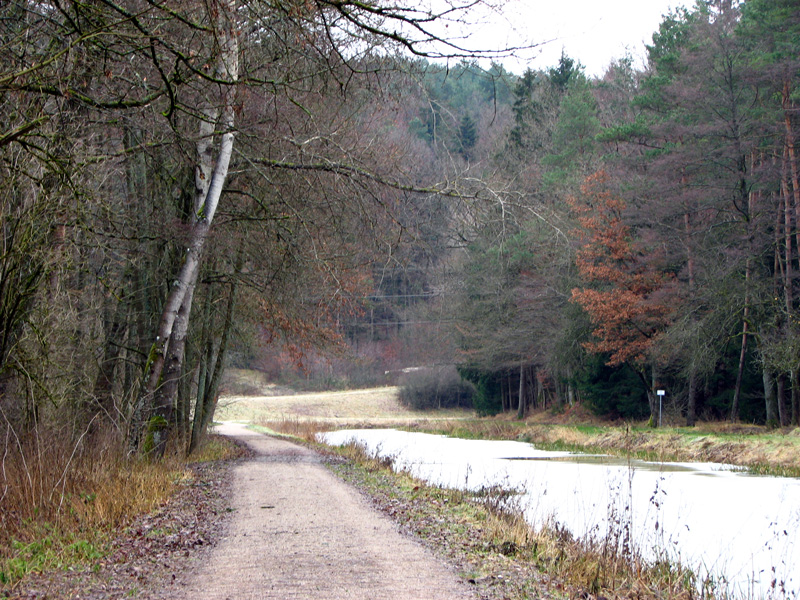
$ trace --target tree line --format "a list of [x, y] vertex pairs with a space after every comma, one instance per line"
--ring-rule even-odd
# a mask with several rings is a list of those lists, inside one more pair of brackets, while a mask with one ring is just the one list
[[796, 142], [798, 130], [798, 50], [800, 10], [793, 2], [752, 0], [742, 2], [708, 1], [666, 15], [647, 48], [647, 67], [638, 71], [629, 57], [614, 61], [600, 78], [588, 78], [579, 64], [565, 54], [551, 70], [529, 70], [514, 81], [504, 140], [472, 168], [518, 194], [484, 206], [460, 227], [465, 234], [448, 283], [448, 311], [457, 316], [455, 361], [477, 386], [480, 406], [487, 412], [518, 410], [521, 416], [530, 406], [567, 406], [581, 400], [603, 415], [658, 420], [658, 389], [666, 390], [669, 413], [693, 425], [697, 418], [740, 420], [784, 426], [800, 422], [798, 295], [800, 188]]
[[[601, 77], [588, 77], [579, 63], [564, 53], [556, 66], [514, 75], [498, 64], [417, 62], [416, 83], [397, 119], [402, 133], [395, 132], [419, 174], [427, 172], [450, 181], [481, 181], [485, 197], [414, 195], [414, 227], [408, 231], [411, 244], [398, 247], [389, 260], [373, 263], [365, 308], [344, 321], [348, 360], [320, 360], [318, 367], [344, 382], [375, 383], [385, 371], [412, 366], [442, 371], [436, 391], [453, 379], [446, 366], [455, 364], [477, 389], [475, 405], [481, 413], [569, 407], [579, 402], [606, 416], [657, 421], [658, 390], [666, 391], [666, 408], [672, 420], [728, 419], [782, 426], [798, 422], [796, 326], [798, 250], [797, 109], [797, 9], [789, 2], [706, 2], [665, 15], [647, 48], [647, 62], [642, 70], [628, 56], [613, 61]], [[420, 387], [426, 388], [433, 374], [420, 375]]]

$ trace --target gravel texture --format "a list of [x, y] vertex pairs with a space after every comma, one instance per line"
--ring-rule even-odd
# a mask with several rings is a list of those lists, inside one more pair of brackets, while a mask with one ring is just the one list
[[427, 549], [400, 533], [395, 523], [372, 508], [363, 496], [334, 476], [322, 465], [319, 455], [305, 447], [251, 432], [240, 425], [226, 424], [218, 431], [244, 441], [257, 456], [237, 466], [233, 471], [232, 504], [235, 515], [224, 538], [185, 587], [179, 583], [174, 597], [184, 599], [204, 598], [209, 600], [282, 599], [366, 599], [418, 600], [433, 598], [444, 600], [474, 597], [464, 583]]

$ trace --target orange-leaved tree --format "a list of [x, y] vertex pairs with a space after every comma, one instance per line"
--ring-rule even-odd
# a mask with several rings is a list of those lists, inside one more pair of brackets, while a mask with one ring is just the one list
[[[636, 244], [630, 227], [623, 221], [624, 200], [611, 191], [609, 177], [603, 170], [586, 178], [579, 197], [570, 199], [570, 206], [580, 226], [576, 232], [580, 244], [576, 256], [576, 266], [585, 287], [572, 289], [572, 300], [580, 305], [588, 314], [592, 323], [594, 339], [583, 345], [591, 353], [608, 354], [608, 366], [628, 364], [640, 377], [647, 390], [652, 416], [656, 415], [654, 389], [656, 377], [652, 357], [653, 346], [668, 324], [672, 305], [671, 276], [658, 268], [656, 255]], [[647, 377], [648, 367], [652, 378]]]

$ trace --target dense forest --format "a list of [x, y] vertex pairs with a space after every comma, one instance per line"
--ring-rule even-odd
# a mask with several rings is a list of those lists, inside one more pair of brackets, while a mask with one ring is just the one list
[[441, 225], [418, 231], [425, 243], [414, 246], [399, 272], [381, 270], [381, 297], [370, 304], [370, 341], [376, 341], [374, 311], [386, 311], [383, 322], [404, 324], [394, 334], [384, 332], [383, 353], [402, 357], [397, 367], [440, 365], [440, 372], [404, 376], [406, 386], [442, 390], [453, 382], [443, 365], [453, 365], [478, 388], [474, 401], [480, 412], [568, 407], [578, 402], [607, 417], [656, 421], [661, 389], [670, 419], [693, 425], [698, 418], [739, 420], [778, 426], [797, 424], [800, 417], [798, 301], [800, 186], [796, 153], [800, 8], [794, 2], [707, 2], [666, 15], [647, 48], [648, 64], [640, 71], [625, 57], [612, 62], [601, 78], [587, 78], [580, 64], [565, 54], [553, 68], [511, 76], [496, 65], [486, 72], [470, 62], [448, 69], [430, 66], [422, 79], [427, 100], [406, 126], [438, 160], [445, 160], [456, 176], [484, 182], [495, 197], [455, 205], [446, 199]]
[[777, 426], [800, 423], [800, 229], [800, 178], [796, 151], [800, 7], [788, 0], [714, 1], [667, 15], [652, 39], [644, 69], [623, 56], [596, 79], [565, 53], [552, 68], [515, 74], [440, 37], [430, 23], [463, 16], [341, 0], [266, 2], [55, 1], [9, 0], [0, 7], [0, 424], [7, 452], [24, 453], [46, 430], [69, 442], [64, 452], [110, 439], [134, 454], [161, 455], [167, 447], [195, 448], [212, 417], [226, 366], [257, 368], [276, 381], [307, 385], [372, 385], [404, 377], [453, 387], [482, 413], [587, 405], [599, 414], [630, 419], [653, 418], [663, 388], [669, 413], [693, 425], [696, 419], [738, 419]]

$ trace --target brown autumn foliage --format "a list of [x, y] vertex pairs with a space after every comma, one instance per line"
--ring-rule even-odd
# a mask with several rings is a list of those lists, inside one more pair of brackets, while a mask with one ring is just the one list
[[609, 178], [603, 170], [588, 177], [581, 188], [581, 199], [573, 198], [570, 205], [582, 229], [578, 230], [578, 237], [582, 244], [577, 252], [576, 264], [586, 287], [572, 289], [572, 300], [582, 306], [590, 316], [595, 340], [584, 343], [584, 347], [592, 353], [609, 353], [608, 365], [619, 365], [627, 362], [640, 363], [646, 360], [648, 351], [668, 323], [672, 308], [667, 288], [672, 279], [665, 273], [658, 271], [642, 252], [635, 247], [630, 227], [623, 221], [624, 201], [609, 189]]

